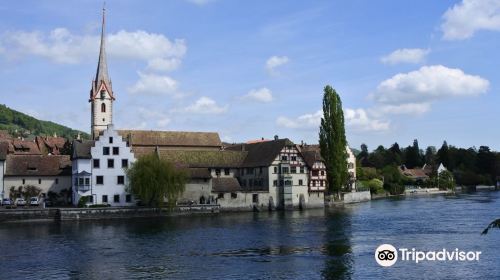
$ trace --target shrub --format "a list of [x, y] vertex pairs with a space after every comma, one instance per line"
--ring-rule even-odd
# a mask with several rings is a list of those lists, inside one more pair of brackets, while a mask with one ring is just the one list
[[78, 203], [78, 207], [81, 208], [87, 207], [86, 206], [87, 202], [88, 204], [89, 198], [88, 196], [83, 196], [79, 199]]

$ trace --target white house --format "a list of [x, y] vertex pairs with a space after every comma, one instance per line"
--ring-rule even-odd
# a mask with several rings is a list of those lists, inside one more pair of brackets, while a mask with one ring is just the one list
[[108, 204], [112, 206], [131, 206], [135, 205], [135, 201], [134, 196], [126, 192], [126, 182], [127, 184], [126, 170], [135, 160], [134, 155], [127, 143], [114, 129], [112, 125], [108, 125], [106, 130], [102, 131], [96, 140], [92, 141], [75, 141], [73, 151], [73, 201], [76, 206], [79, 200], [82, 196], [88, 196], [91, 203], [96, 204]]

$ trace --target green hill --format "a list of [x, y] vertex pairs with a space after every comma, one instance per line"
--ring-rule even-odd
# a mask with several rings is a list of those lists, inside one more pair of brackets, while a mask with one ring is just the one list
[[7, 130], [12, 136], [17, 137], [44, 136], [51, 136], [55, 134], [72, 140], [79, 132], [82, 138], [89, 139], [90, 135], [86, 133], [49, 121], [40, 120], [15, 110], [11, 109], [4, 105], [0, 105], [0, 130]]

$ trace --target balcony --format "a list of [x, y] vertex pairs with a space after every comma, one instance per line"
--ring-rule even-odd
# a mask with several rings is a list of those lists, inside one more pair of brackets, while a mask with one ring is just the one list
[[78, 185], [77, 187], [77, 191], [84, 192], [89, 191], [90, 189], [90, 185]]

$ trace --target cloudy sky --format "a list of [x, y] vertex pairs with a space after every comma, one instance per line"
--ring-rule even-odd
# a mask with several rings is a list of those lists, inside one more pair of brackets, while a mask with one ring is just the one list
[[[222, 0], [116, 1], [107, 0], [108, 64], [116, 99], [114, 106], [114, 123], [120, 128], [201, 131], [218, 131], [225, 142], [245, 141], [262, 137], [271, 138], [276, 134], [296, 141], [317, 142], [323, 87], [330, 83], [342, 97], [346, 121], [347, 138], [352, 148], [366, 142], [371, 150], [381, 143], [386, 146], [396, 141], [405, 146], [418, 137], [421, 146], [440, 145], [444, 139], [453, 145], [465, 147], [486, 145], [500, 151], [499, 106], [500, 24], [500, 0], [385, 1], [244, 1]], [[102, 1], [2, 1], [0, 5], [0, 103], [32, 115], [86, 131], [90, 130], [89, 91], [97, 63]]]

